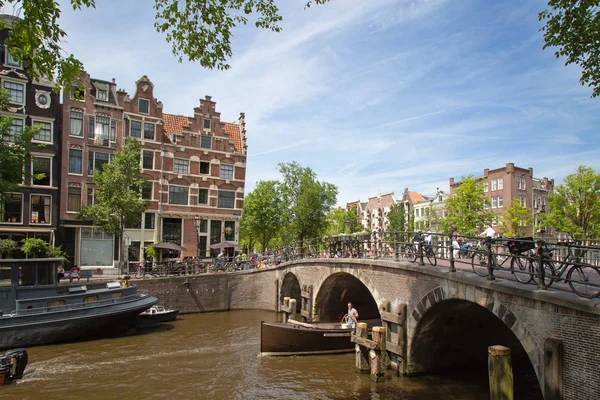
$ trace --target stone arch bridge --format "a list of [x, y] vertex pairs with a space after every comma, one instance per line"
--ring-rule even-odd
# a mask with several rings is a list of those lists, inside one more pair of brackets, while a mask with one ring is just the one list
[[[597, 378], [600, 364], [600, 300], [583, 299], [572, 293], [550, 290], [537, 290], [536, 286], [500, 279], [489, 281], [467, 271], [450, 272], [446, 269], [418, 265], [413, 263], [362, 259], [307, 259], [287, 263], [265, 269], [229, 274], [216, 274], [191, 278], [173, 293], [191, 293], [197, 311], [220, 309], [256, 308], [278, 310], [285, 297], [297, 298], [299, 312], [308, 320], [340, 320], [349, 301], [355, 305], [362, 319], [378, 318], [384, 315], [388, 319], [401, 321], [393, 335], [396, 339], [398, 359], [402, 372], [408, 374], [424, 373], [438, 369], [458, 368], [465, 363], [487, 368], [487, 346], [501, 344], [511, 348], [514, 360], [522, 359], [535, 376], [546, 398], [553, 398], [543, 386], [549, 382], [560, 381], [564, 399], [600, 399], [600, 382]], [[181, 307], [184, 296], [180, 296], [168, 305]], [[153, 284], [140, 286], [153, 290]], [[515, 370], [515, 380], [519, 379], [519, 371]]]

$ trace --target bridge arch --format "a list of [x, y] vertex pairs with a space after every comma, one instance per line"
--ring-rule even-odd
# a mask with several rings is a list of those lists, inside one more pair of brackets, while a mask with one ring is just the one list
[[449, 298], [443, 288], [439, 287], [422, 297], [409, 317], [409, 325], [413, 326], [411, 339], [409, 345], [409, 373], [431, 372], [467, 367], [473, 370], [487, 371], [487, 347], [493, 345], [503, 345], [510, 348], [514, 368], [515, 386], [519, 386], [519, 379], [542, 382], [542, 367], [539, 361], [539, 353], [532, 336], [515, 315], [506, 306], [490, 297], [484, 296], [474, 301], [458, 296]]
[[360, 277], [347, 271], [337, 270], [322, 278], [317, 287], [315, 300], [316, 316], [321, 321], [340, 321], [342, 317], [346, 312], [348, 302], [352, 302], [359, 314], [359, 320], [376, 319], [380, 318], [377, 295], [373, 288], [372, 284], [364, 277]]
[[280, 284], [280, 294], [279, 301], [281, 305], [283, 303], [284, 297], [288, 297], [296, 299], [297, 312], [300, 312], [302, 304], [301, 289], [299, 278], [292, 272], [288, 271], [283, 277]]

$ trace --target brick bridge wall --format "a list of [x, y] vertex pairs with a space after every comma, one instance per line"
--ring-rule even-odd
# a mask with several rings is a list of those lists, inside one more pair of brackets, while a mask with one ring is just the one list
[[600, 301], [583, 299], [571, 293], [552, 291], [539, 291], [533, 286], [499, 279], [490, 282], [471, 273], [462, 271], [451, 273], [441, 268], [422, 267], [412, 263], [353, 259], [315, 259], [284, 264], [275, 268], [232, 274], [205, 275], [188, 278], [189, 290], [185, 284], [185, 278], [167, 278], [137, 281], [138, 286], [159, 297], [165, 306], [179, 308], [183, 312], [221, 311], [246, 308], [276, 310], [279, 290], [287, 273], [294, 274], [301, 286], [312, 285], [315, 300], [322, 287], [327, 287], [333, 274], [350, 274], [362, 282], [370, 292], [378, 306], [389, 300], [393, 309], [402, 304], [407, 304], [408, 318], [407, 324], [408, 372], [419, 372], [419, 366], [413, 364], [411, 349], [417, 344], [413, 342], [418, 335], [419, 323], [434, 305], [453, 299], [480, 305], [488, 309], [514, 333], [527, 353], [542, 387], [544, 380], [544, 341], [550, 337], [562, 340], [564, 344], [564, 399], [600, 398], [600, 382], [597, 378], [598, 364], [600, 353]]

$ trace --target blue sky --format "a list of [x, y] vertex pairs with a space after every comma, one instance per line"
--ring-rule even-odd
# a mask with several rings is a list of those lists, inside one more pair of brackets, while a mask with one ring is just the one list
[[543, 40], [536, 14], [546, 6], [543, 0], [505, 0], [498, 2], [479, 0], [336, 0], [326, 5], [303, 10], [304, 0], [280, 0], [284, 17], [282, 33], [262, 32], [251, 26], [236, 29], [230, 71], [210, 71], [190, 62], [178, 63], [164, 37], [154, 31], [153, 0], [98, 0], [97, 10], [72, 11], [66, 6], [59, 22], [69, 36], [66, 48], [80, 59], [93, 77], [116, 80], [119, 86], [132, 94], [135, 81], [145, 74], [155, 83], [155, 93], [168, 113], [191, 115], [200, 98], [211, 94], [224, 121], [236, 121], [241, 110], [246, 113], [248, 137], [247, 192], [252, 190], [257, 180], [278, 179], [277, 163], [295, 160], [315, 170], [319, 178], [339, 186], [338, 204], [392, 191], [399, 195], [406, 188], [426, 194], [448, 189], [448, 178], [481, 173], [484, 168], [498, 168], [509, 162], [534, 169], [534, 176], [555, 178], [557, 182], [584, 163], [600, 170], [599, 100], [590, 99], [591, 89], [579, 86], [580, 70], [555, 58], [551, 50], [542, 50]]

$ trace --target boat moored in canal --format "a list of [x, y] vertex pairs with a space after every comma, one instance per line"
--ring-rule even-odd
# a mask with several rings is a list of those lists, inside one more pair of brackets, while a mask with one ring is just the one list
[[165, 307], [160, 305], [155, 305], [139, 314], [138, 321], [138, 327], [142, 328], [153, 327], [157, 327], [160, 323], [165, 322], [170, 322], [175, 321], [178, 315], [179, 311], [178, 309], [165, 309]]
[[159, 301], [147, 292], [139, 292], [134, 285], [123, 285], [119, 282], [108, 282], [94, 285], [90, 289], [85, 285], [58, 285], [57, 270], [63, 259], [10, 259], [0, 261], [0, 349], [6, 349], [70, 341], [89, 338], [105, 332], [135, 326], [139, 314]]
[[26, 349], [18, 348], [20, 349], [15, 349], [9, 350], [0, 355], [0, 386], [5, 385], [15, 380], [22, 378], [28, 362], [28, 355]]
[[344, 327], [339, 323], [304, 323], [290, 319], [287, 323], [275, 323], [261, 322], [261, 355], [266, 356], [285, 356], [329, 354], [346, 353], [354, 351], [355, 346], [350, 339], [353, 329]]

